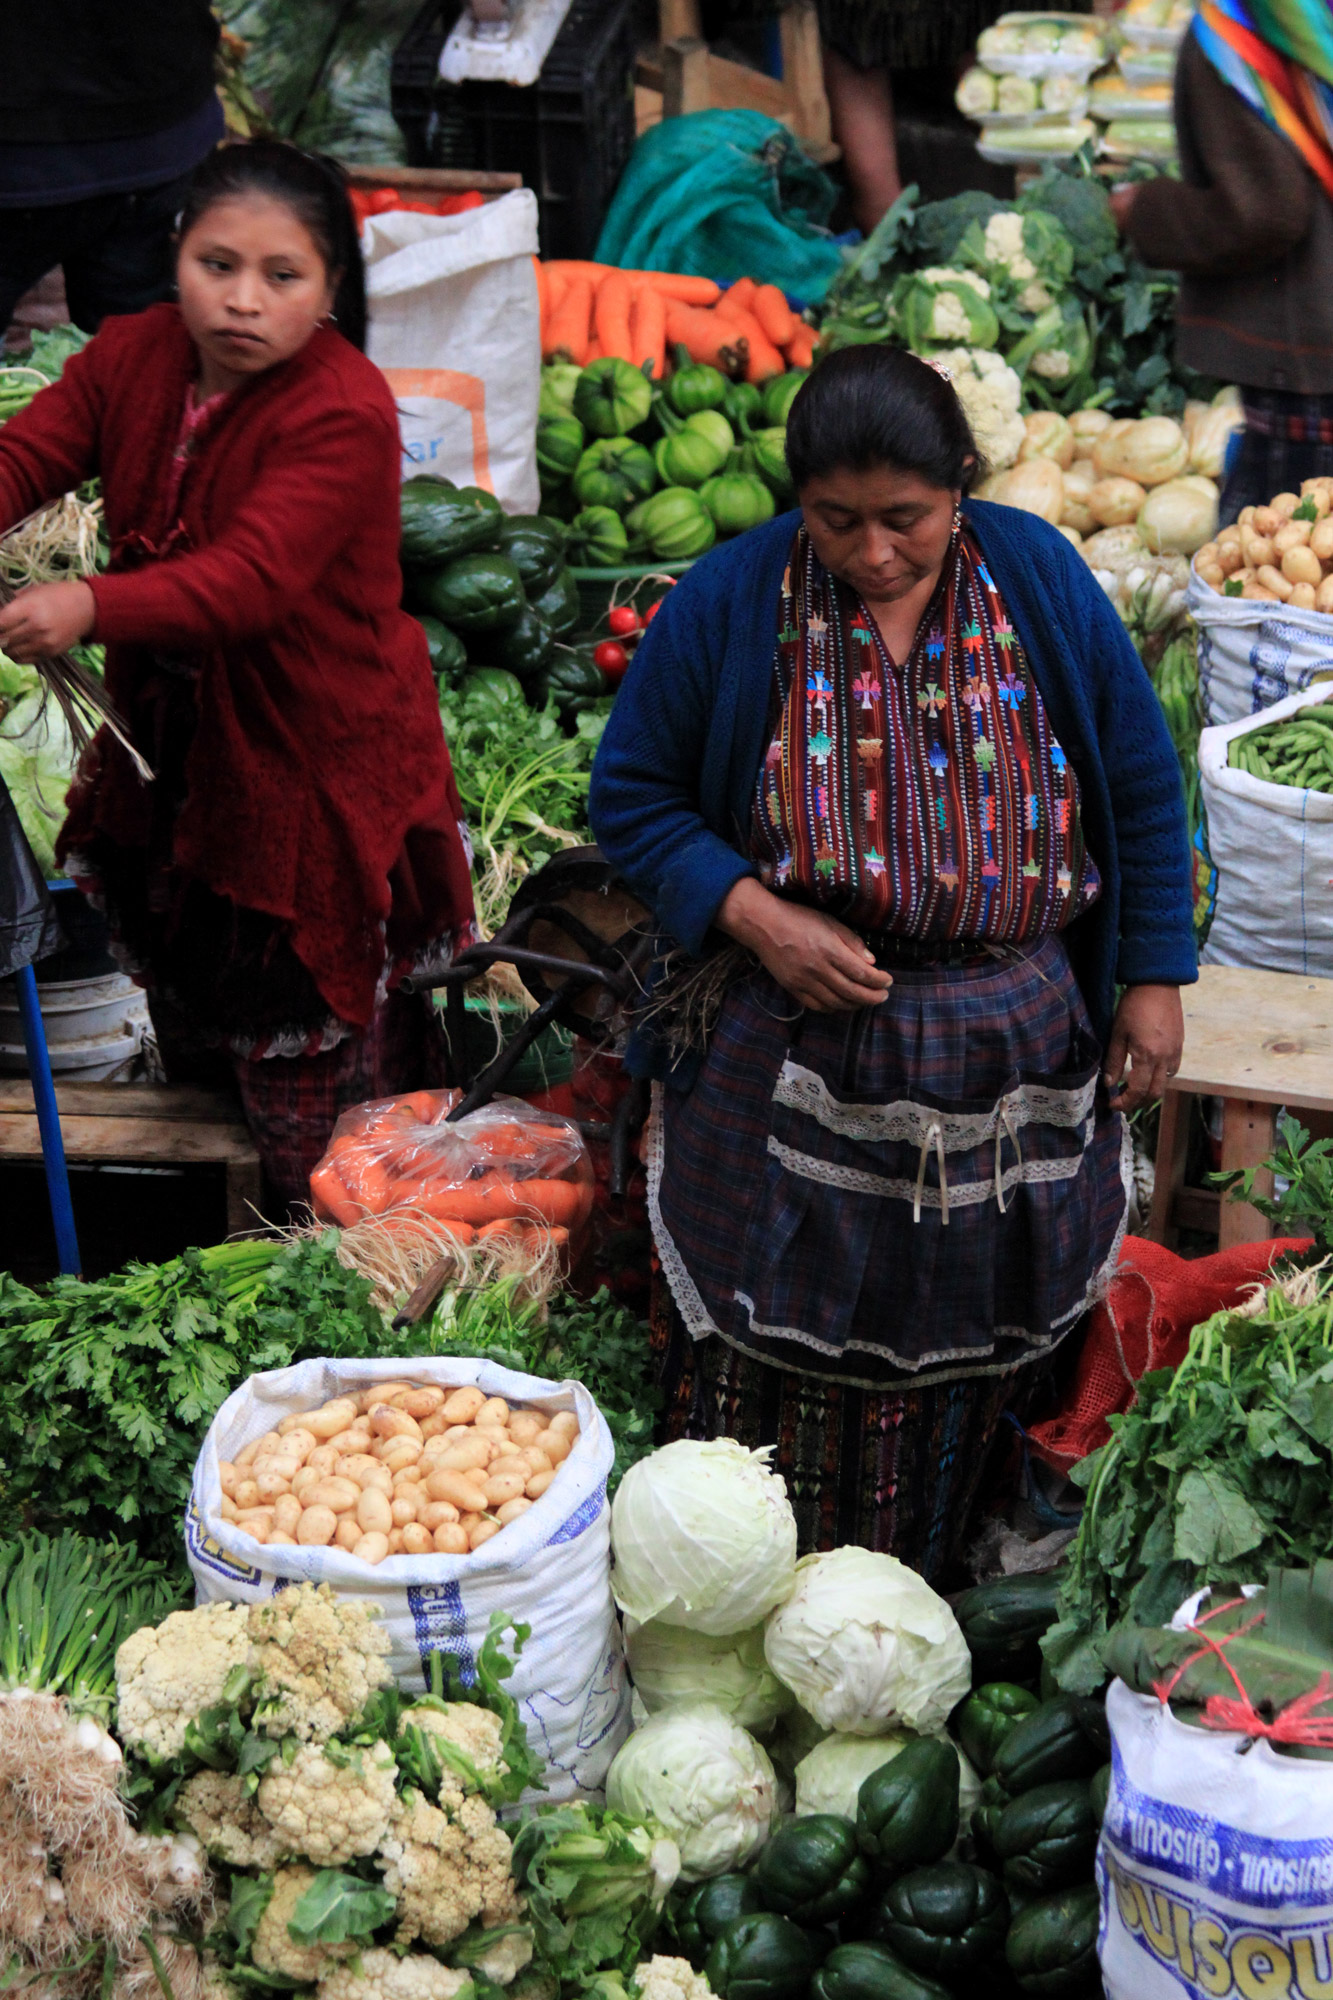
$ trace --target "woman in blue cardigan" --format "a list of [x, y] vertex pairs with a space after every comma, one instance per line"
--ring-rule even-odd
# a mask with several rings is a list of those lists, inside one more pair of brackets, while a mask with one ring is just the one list
[[840, 352], [817, 368], [790, 411], [787, 452], [801, 507], [697, 563], [660, 609], [617, 701], [594, 768], [590, 812], [600, 846], [648, 904], [674, 947], [630, 1060], [658, 1078], [650, 1134], [650, 1208], [671, 1311], [658, 1330], [671, 1431], [775, 1445], [806, 1548], [854, 1542], [891, 1551], [932, 1576], [958, 1552], [999, 1417], [1083, 1316], [1118, 1253], [1126, 1216], [1127, 1111], [1159, 1093], [1181, 1058], [1180, 985], [1196, 978], [1186, 826], [1177, 761], [1147, 675], [1091, 572], [1057, 532], [1029, 515], [964, 499], [980, 468], [967, 421], [948, 379], [909, 354], [870, 346]]

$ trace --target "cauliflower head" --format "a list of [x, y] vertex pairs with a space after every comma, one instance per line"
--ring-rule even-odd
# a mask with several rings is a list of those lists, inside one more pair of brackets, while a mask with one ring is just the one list
[[981, 453], [993, 472], [1013, 466], [1027, 434], [1019, 410], [1022, 392], [1020, 378], [998, 353], [985, 349], [959, 347], [941, 351], [932, 357], [933, 366], [947, 368]]
[[396, 1799], [395, 1782], [397, 1767], [387, 1744], [381, 1741], [370, 1747], [344, 1753], [335, 1762], [319, 1744], [302, 1744], [289, 1766], [277, 1760], [260, 1782], [257, 1797], [259, 1811], [283, 1842], [283, 1852], [297, 1854], [321, 1866], [335, 1866], [373, 1853], [388, 1830]]
[[1026, 252], [1024, 237], [1024, 217], [1016, 210], [1001, 210], [990, 217], [986, 224], [983, 238], [985, 259], [988, 264], [1001, 267], [1013, 282], [1021, 284], [1036, 277], [1036, 266]]
[[[497, 1714], [474, 1703], [456, 1702], [441, 1708], [420, 1704], [405, 1711], [400, 1722], [400, 1735], [411, 1727], [419, 1728], [424, 1734], [453, 1744], [468, 1758], [484, 1782], [507, 1774], [509, 1768], [502, 1758], [503, 1726]], [[466, 1790], [468, 1781], [459, 1774]]]
[[250, 1954], [254, 1965], [267, 1972], [281, 1974], [305, 1984], [324, 1978], [337, 1961], [355, 1958], [359, 1947], [353, 1940], [341, 1945], [300, 1945], [291, 1937], [288, 1926], [302, 1897], [316, 1879], [315, 1871], [300, 1864], [276, 1870], [272, 1894], [255, 1931]]
[[235, 1868], [252, 1868], [267, 1872], [293, 1852], [293, 1848], [261, 1814], [253, 1796], [247, 1794], [242, 1776], [207, 1769], [194, 1774], [183, 1786], [177, 1798], [176, 1811], [182, 1821], [195, 1834], [209, 1854]]
[[402, 1957], [387, 1949], [375, 1948], [361, 1952], [358, 1970], [346, 1965], [335, 1968], [320, 1981], [314, 2000], [453, 2000], [470, 1992], [473, 1984], [470, 1972], [447, 1968], [426, 1953], [410, 1953]]
[[246, 1607], [217, 1602], [191, 1611], [172, 1612], [157, 1627], [145, 1626], [121, 1643], [116, 1656], [119, 1732], [123, 1742], [153, 1761], [171, 1758], [183, 1751], [187, 1726], [201, 1710], [221, 1702], [226, 1681], [234, 1668], [246, 1664], [249, 1648]]
[[402, 1946], [420, 1938], [429, 1946], [442, 1946], [461, 1935], [477, 1916], [490, 1928], [516, 1919], [520, 1908], [510, 1872], [511, 1844], [487, 1802], [479, 1796], [464, 1798], [460, 1786], [446, 1774], [439, 1808], [414, 1791], [396, 1801], [392, 1826], [378, 1849], [386, 1889], [398, 1902], [399, 1924], [395, 1941]]
[[375, 1691], [393, 1679], [385, 1657], [391, 1644], [383, 1629], [360, 1605], [336, 1600], [329, 1586], [304, 1584], [247, 1610], [251, 1665], [263, 1676], [264, 1698], [259, 1724], [272, 1737], [294, 1734], [304, 1740], [321, 1744], [360, 1714]]
[[1018, 296], [1018, 304], [1020, 309], [1035, 316], [1053, 304], [1053, 296], [1048, 287], [1039, 279], [1034, 278], [1024, 285]]
[[1033, 356], [1030, 366], [1034, 375], [1055, 382], [1067, 381], [1073, 373], [1073, 358], [1067, 350], [1059, 348], [1041, 349]]
[[712, 1990], [703, 1974], [695, 1971], [687, 1959], [656, 1954], [650, 1961], [640, 1963], [633, 1975], [633, 1982], [640, 2000], [711, 2000]]

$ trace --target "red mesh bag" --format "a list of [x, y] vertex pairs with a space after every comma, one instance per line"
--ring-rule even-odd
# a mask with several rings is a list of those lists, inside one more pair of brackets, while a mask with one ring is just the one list
[[1248, 1288], [1266, 1279], [1273, 1263], [1283, 1256], [1309, 1251], [1311, 1239], [1275, 1239], [1235, 1246], [1199, 1259], [1186, 1259], [1146, 1239], [1127, 1237], [1105, 1301], [1094, 1310], [1064, 1407], [1053, 1417], [1032, 1426], [1027, 1436], [1032, 1452], [1062, 1472], [1109, 1440], [1108, 1417], [1132, 1408], [1140, 1377], [1153, 1370], [1176, 1367], [1184, 1357], [1192, 1328], [1216, 1312], [1238, 1304]]

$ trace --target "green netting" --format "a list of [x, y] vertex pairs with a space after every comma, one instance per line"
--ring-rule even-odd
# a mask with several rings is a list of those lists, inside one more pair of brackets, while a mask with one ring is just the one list
[[638, 140], [601, 233], [596, 259], [622, 267], [692, 273], [726, 283], [745, 275], [761, 276], [804, 304], [822, 299], [841, 265], [842, 253], [826, 229], [837, 194], [832, 182], [810, 161], [787, 128], [757, 112], [718, 109], [665, 120]]

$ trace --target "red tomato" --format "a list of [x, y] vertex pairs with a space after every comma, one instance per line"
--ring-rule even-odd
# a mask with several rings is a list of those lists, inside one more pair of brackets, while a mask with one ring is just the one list
[[624, 675], [629, 665], [629, 655], [624, 646], [615, 641], [609, 640], [601, 643], [595, 648], [593, 656], [594, 662], [612, 684], [617, 684]]
[[635, 609], [628, 604], [611, 608], [608, 614], [608, 625], [612, 634], [619, 638], [626, 637], [640, 630], [640, 619]]
[[664, 600], [659, 599], [650, 605], [643, 615], [642, 623], [645, 629], [649, 626], [659, 611]]

